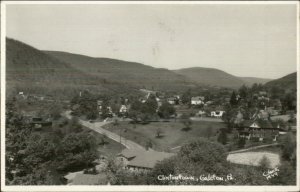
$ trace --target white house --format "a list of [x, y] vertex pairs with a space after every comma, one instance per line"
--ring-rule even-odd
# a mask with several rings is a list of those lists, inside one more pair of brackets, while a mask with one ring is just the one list
[[204, 104], [204, 101], [205, 97], [203, 96], [198, 96], [196, 97], [192, 97], [191, 100], [191, 104], [194, 105], [199, 105]]
[[211, 111], [211, 117], [214, 117], [221, 118], [225, 112], [226, 111]]
[[172, 105], [176, 104], [177, 98], [175, 97], [171, 97], [167, 99], [167, 102]]
[[128, 110], [129, 109], [125, 106], [127, 105], [121, 105], [119, 112], [122, 113], [126, 113]]

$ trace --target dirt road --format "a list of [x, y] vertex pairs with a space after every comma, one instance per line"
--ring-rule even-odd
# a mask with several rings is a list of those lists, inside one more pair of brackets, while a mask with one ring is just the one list
[[[109, 123], [110, 122], [97, 122], [91, 123], [87, 121], [81, 120], [79, 120], [79, 123], [84, 126], [97, 132], [105, 135], [109, 138], [125, 146], [126, 148], [131, 149], [145, 150], [146, 149], [142, 146], [134, 142], [123, 137], [119, 137], [121, 136], [117, 134], [109, 131], [101, 127], [103, 126]], [[66, 111], [63, 115], [69, 119], [73, 118], [72, 117], [71, 113], [70, 111]]]

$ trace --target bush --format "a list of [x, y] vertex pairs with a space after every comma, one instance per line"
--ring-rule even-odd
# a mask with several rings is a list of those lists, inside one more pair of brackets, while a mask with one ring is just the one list
[[264, 155], [262, 159], [260, 160], [259, 165], [263, 170], [265, 170], [269, 168], [270, 168], [270, 164], [271, 164], [270, 160]]
[[244, 138], [239, 138], [237, 144], [238, 148], [244, 148], [246, 143], [246, 139]]

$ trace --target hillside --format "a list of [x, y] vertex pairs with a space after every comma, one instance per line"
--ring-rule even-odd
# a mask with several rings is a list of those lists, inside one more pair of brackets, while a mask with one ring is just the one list
[[294, 91], [297, 90], [297, 72], [295, 72], [281, 78], [271, 81], [265, 84], [266, 87], [277, 87], [282, 88], [288, 91], [291, 90], [291, 91], [294, 90]]
[[261, 78], [251, 77], [237, 77], [239, 78], [246, 84], [244, 85], [250, 86], [256, 83], [259, 84], [259, 83], [264, 84], [270, 81], [272, 81], [272, 79]]
[[123, 85], [109, 83], [103, 78], [90, 75], [73, 68], [70, 64], [61, 61], [41, 51], [23, 43], [22, 42], [7, 38], [6, 41], [6, 69], [7, 87], [9, 91], [16, 89], [19, 91], [27, 91], [41, 93], [51, 93], [49, 94], [59, 93], [64, 94], [71, 91], [96, 88], [98, 90], [115, 92], [114, 91], [122, 89]]
[[187, 68], [176, 70], [173, 71], [177, 73], [185, 76], [189, 79], [194, 82], [212, 86], [223, 87], [234, 88], [238, 88], [243, 85], [251, 86], [255, 83], [259, 83], [263, 84], [269, 81], [270, 81], [270, 79], [266, 79], [253, 77], [238, 77], [225, 72], [217, 69], [211, 68], [195, 67], [191, 67], [193, 68]]
[[176, 70], [173, 71], [184, 76], [197, 83], [200, 83], [213, 86], [224, 87], [237, 88], [241, 86], [244, 82], [240, 79], [223, 71], [216, 69], [210, 68], [195, 67], [191, 68], [188, 68]]
[[64, 62], [69, 63], [73, 67], [78, 70], [94, 76], [104, 78], [108, 81], [113, 83], [117, 83], [121, 82], [128, 85], [138, 88], [143, 88], [159, 90], [170, 90], [170, 91], [187, 89], [187, 87], [196, 87], [196, 84], [192, 83], [185, 77], [179, 74], [173, 72], [166, 69], [156, 68], [138, 63], [118, 60], [106, 58], [96, 58], [75, 54], [63, 52], [49, 51], [44, 52]]

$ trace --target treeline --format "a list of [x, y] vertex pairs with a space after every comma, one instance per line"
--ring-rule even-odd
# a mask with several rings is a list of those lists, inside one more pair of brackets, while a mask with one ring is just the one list
[[69, 171], [76, 171], [93, 165], [93, 161], [98, 157], [97, 146], [94, 136], [82, 128], [77, 119], [68, 120], [61, 118], [54, 122], [53, 127], [46, 131], [34, 131], [33, 127], [27, 122], [25, 117], [16, 112], [16, 103], [8, 100], [6, 108], [6, 177], [5, 177], [7, 185], [56, 185], [65, 184], [65, 182], [61, 176]]
[[[158, 106], [155, 95], [150, 95], [148, 99], [144, 102], [140, 101], [138, 96], [133, 97], [131, 96], [126, 97], [122, 97], [115, 96], [111, 97], [107, 95], [94, 94], [87, 91], [84, 91], [81, 96], [77, 95], [71, 99], [71, 104], [73, 107], [72, 114], [76, 116], [86, 116], [87, 119], [93, 119], [100, 118], [104, 119], [111, 116], [108, 108], [110, 108], [113, 113], [120, 116], [120, 112], [119, 112], [121, 105], [125, 105], [130, 106], [130, 109], [126, 112], [126, 116], [130, 117], [133, 121], [133, 123], [139, 123], [137, 122], [147, 123], [152, 120], [156, 120], [160, 118], [164, 118], [168, 119], [176, 112], [174, 107], [166, 101], [162, 102], [162, 106]], [[101, 101], [101, 108], [100, 110], [97, 101]]]

